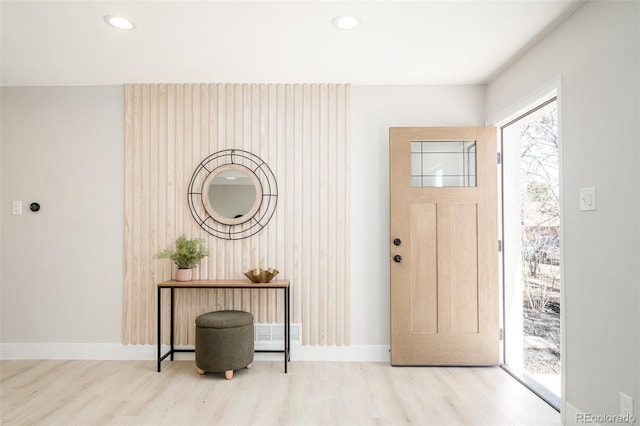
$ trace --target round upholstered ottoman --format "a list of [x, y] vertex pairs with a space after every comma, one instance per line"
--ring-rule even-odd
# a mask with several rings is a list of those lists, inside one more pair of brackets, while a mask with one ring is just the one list
[[207, 372], [224, 372], [226, 379], [230, 380], [233, 376], [233, 371], [243, 368], [250, 368], [254, 358], [254, 343], [253, 314], [244, 311], [227, 310], [206, 313], [198, 316], [196, 320], [195, 360], [198, 373], [203, 374]]

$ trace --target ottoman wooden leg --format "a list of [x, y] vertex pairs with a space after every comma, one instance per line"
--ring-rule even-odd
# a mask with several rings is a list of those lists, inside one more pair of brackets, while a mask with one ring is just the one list
[[225, 371], [225, 379], [230, 380], [233, 378], [233, 370], [227, 370], [229, 371]]
[[244, 368], [250, 369], [252, 367], [252, 363], [250, 363]]
[[197, 372], [199, 375], [203, 375], [205, 372], [205, 371], [197, 367], [196, 368]]

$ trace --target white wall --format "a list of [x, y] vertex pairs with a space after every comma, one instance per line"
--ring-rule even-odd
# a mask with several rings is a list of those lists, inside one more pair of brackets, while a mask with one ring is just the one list
[[[123, 167], [124, 157], [123, 88], [119, 86], [104, 87], [2, 88], [2, 204], [0, 214], [2, 222], [1, 251], [2, 343], [120, 343], [122, 323], [123, 237]], [[389, 332], [389, 280], [388, 131], [389, 126], [481, 125], [484, 120], [484, 88], [480, 86], [444, 87], [356, 86], [352, 88], [351, 226], [351, 344], [360, 348], [355, 352], [366, 359], [388, 356]], [[11, 200], [39, 201], [43, 208], [37, 215], [27, 211], [21, 216], [11, 216]]]
[[420, 126], [476, 126], [484, 124], [484, 86], [352, 86], [352, 97], [351, 175], [352, 182], [351, 201], [351, 317], [352, 345], [386, 345], [387, 349], [390, 341], [389, 253], [390, 247], [389, 222], [389, 192], [388, 143], [389, 127]]
[[[46, 342], [116, 342], [120, 340], [121, 323], [123, 260], [123, 173], [124, 155], [123, 88], [111, 87], [19, 88], [2, 88], [1, 125], [2, 173], [1, 202], [1, 338], [3, 343]], [[11, 216], [11, 200], [23, 200], [23, 216]], [[29, 212], [29, 204], [35, 201], [42, 205], [38, 213]]]
[[[636, 399], [635, 416], [639, 416], [640, 386], [640, 177], [638, 170], [640, 155], [640, 1], [611, 1], [603, 2], [589, 1], [559, 27], [487, 86], [487, 117], [499, 115], [558, 76], [562, 75], [561, 101], [563, 200], [564, 305], [566, 350], [563, 354], [566, 376], [566, 400], [569, 412], [576, 408], [589, 414], [619, 414], [619, 392], [623, 391]], [[590, 186], [597, 187], [597, 212], [578, 211], [578, 189]], [[567, 424], [575, 424], [575, 418], [566, 417]]]

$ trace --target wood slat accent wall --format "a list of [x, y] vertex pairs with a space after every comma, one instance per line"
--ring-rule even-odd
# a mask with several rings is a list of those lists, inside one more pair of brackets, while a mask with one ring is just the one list
[[[179, 235], [206, 238], [209, 255], [194, 272], [194, 278], [222, 279], [243, 277], [243, 272], [254, 267], [273, 267], [281, 271], [278, 277], [291, 279], [291, 321], [302, 324], [302, 343], [306, 345], [349, 345], [349, 144], [350, 86], [334, 84], [126, 84], [125, 89], [125, 266], [123, 308], [123, 343], [128, 344], [152, 344], [156, 342], [156, 282], [173, 278], [174, 267], [171, 261], [153, 259], [154, 254], [171, 245]], [[276, 176], [279, 192], [276, 212], [264, 230], [248, 239], [232, 241], [218, 239], [203, 231], [192, 218], [187, 205], [187, 188], [194, 169], [207, 155], [229, 148], [245, 149], [265, 160]], [[176, 344], [194, 344], [195, 316], [201, 313], [221, 309], [240, 309], [252, 312], [257, 322], [282, 322], [284, 308], [280, 292], [244, 290], [189, 290], [176, 292]], [[168, 297], [163, 297], [164, 320], [164, 342], [168, 341]]]

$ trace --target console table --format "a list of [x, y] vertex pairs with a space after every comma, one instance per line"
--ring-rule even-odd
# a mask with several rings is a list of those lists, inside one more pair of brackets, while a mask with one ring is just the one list
[[[175, 290], [204, 289], [282, 289], [284, 296], [284, 341], [282, 350], [257, 350], [254, 352], [268, 352], [283, 353], [284, 359], [284, 372], [287, 373], [287, 365], [290, 360], [290, 284], [289, 280], [273, 280], [268, 283], [253, 283], [247, 280], [194, 280], [187, 282], [181, 282], [173, 280], [162, 282], [157, 284], [157, 334], [157, 372], [161, 372], [161, 362], [169, 356], [172, 361], [176, 352], [195, 352], [195, 349], [176, 349], [174, 346], [174, 306], [175, 302], [174, 295]], [[162, 289], [170, 289], [170, 350], [163, 355], [161, 350], [162, 340], [161, 326], [162, 322], [162, 305], [161, 301]]]

